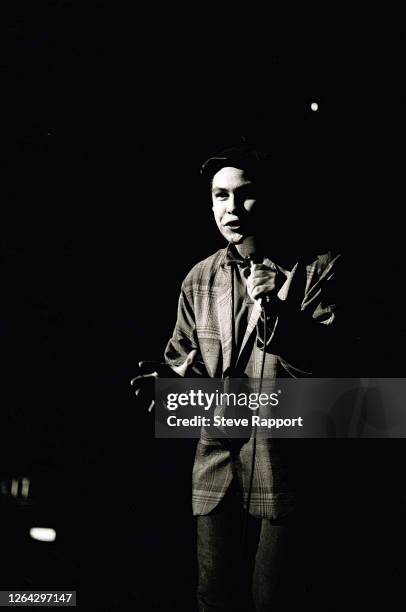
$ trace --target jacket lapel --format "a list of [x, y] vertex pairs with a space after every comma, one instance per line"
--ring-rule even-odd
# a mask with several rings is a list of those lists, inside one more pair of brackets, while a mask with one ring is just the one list
[[253, 304], [252, 310], [243, 339], [239, 352], [236, 365], [237, 366], [239, 362], [240, 358], [243, 353], [245, 347], [252, 333], [256, 330], [256, 326], [260, 317], [261, 313], [261, 308], [257, 300]]

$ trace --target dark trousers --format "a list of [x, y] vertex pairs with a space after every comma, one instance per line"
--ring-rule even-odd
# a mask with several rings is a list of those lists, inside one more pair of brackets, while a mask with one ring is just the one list
[[296, 514], [278, 521], [247, 516], [242, 504], [236, 487], [232, 485], [223, 500], [210, 514], [197, 517], [197, 549], [199, 574], [197, 595], [199, 612], [232, 612], [269, 611], [303, 609], [306, 602], [306, 571], [305, 532], [302, 521]]

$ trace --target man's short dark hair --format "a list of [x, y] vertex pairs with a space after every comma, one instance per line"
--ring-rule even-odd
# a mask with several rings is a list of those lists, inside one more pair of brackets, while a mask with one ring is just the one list
[[207, 159], [202, 165], [200, 169], [201, 176], [210, 183], [217, 172], [221, 169], [228, 166], [240, 168], [245, 171], [254, 181], [263, 178], [266, 173], [269, 173], [271, 155], [251, 145], [245, 144], [240, 144], [228, 148], [218, 152]]

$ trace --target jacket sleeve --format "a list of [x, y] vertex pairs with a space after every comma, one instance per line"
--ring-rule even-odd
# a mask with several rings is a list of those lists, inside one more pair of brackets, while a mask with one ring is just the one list
[[[355, 355], [357, 351], [354, 333], [345, 313], [345, 305], [344, 266], [340, 255], [333, 257], [329, 255], [319, 266], [318, 272], [305, 291], [298, 294], [294, 286], [288, 293], [286, 300], [278, 300], [275, 312], [270, 314], [267, 324], [267, 351], [277, 355], [290, 376], [353, 376]], [[259, 346], [263, 345], [263, 318], [259, 325]]]
[[188, 282], [188, 276], [182, 284], [181, 292], [178, 302], [177, 318], [174, 330], [172, 336], [167, 345], [164, 356], [166, 363], [170, 366], [178, 366], [184, 363], [189, 353], [195, 349], [198, 351], [194, 364], [187, 373], [186, 377], [209, 376], [203, 363], [196, 331], [195, 315], [193, 305], [193, 286], [191, 282]]

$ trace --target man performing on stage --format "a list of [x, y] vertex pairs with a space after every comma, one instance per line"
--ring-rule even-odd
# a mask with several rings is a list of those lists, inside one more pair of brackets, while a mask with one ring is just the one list
[[[214, 219], [228, 245], [193, 267], [182, 284], [176, 326], [165, 352], [165, 363], [144, 368], [132, 384], [141, 391], [151, 376], [167, 376], [168, 367], [179, 376], [235, 377], [264, 378], [321, 376], [334, 376], [338, 342], [336, 311], [337, 271], [341, 257], [332, 253], [318, 254], [291, 243], [288, 210], [282, 215], [273, 193], [275, 178], [272, 160], [245, 144], [217, 153], [203, 164], [201, 174], [211, 194]], [[203, 611], [290, 610], [288, 598], [295, 594], [303, 602], [300, 581], [311, 552], [304, 549], [303, 532], [311, 527], [304, 522], [302, 510], [312, 495], [307, 487], [309, 457], [302, 455], [305, 440], [257, 439], [241, 440], [240, 445], [228, 440], [208, 438], [203, 433], [197, 447], [193, 473], [193, 513], [197, 517], [198, 589], [198, 610]]]

